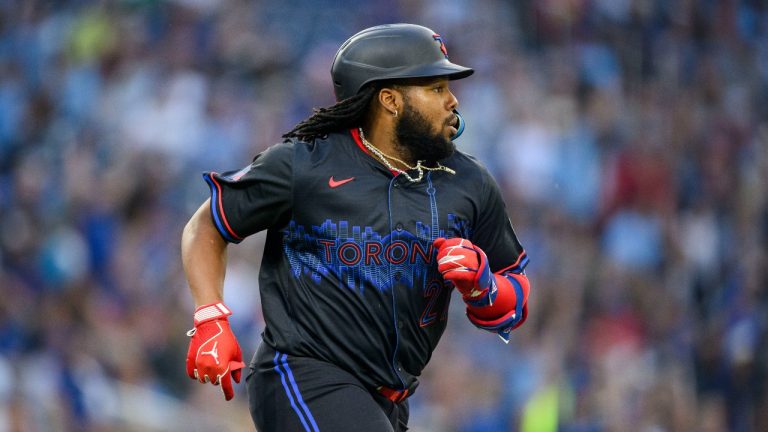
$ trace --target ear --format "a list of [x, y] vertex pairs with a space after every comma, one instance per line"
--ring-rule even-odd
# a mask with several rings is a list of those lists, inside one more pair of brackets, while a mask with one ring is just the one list
[[393, 87], [383, 87], [378, 94], [378, 100], [380, 107], [391, 115], [395, 116], [398, 112], [402, 112], [403, 102], [404, 97], [401, 91]]

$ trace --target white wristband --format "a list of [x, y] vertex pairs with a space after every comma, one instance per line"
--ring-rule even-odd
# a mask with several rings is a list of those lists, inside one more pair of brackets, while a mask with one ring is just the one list
[[201, 323], [212, 320], [227, 317], [233, 313], [221, 302], [201, 306], [197, 308], [194, 314], [194, 321], [195, 327]]

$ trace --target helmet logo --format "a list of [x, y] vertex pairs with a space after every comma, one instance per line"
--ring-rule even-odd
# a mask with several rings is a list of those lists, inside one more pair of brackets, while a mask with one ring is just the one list
[[433, 33], [433, 38], [440, 43], [440, 49], [441, 51], [444, 55], [447, 60], [448, 56], [447, 49], [441, 36], [440, 35], [435, 33], [434, 35]]

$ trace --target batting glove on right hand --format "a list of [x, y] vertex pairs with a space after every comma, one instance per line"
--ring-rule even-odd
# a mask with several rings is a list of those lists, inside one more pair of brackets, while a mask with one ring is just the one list
[[186, 333], [191, 338], [186, 361], [186, 369], [189, 377], [203, 383], [211, 383], [215, 385], [220, 385], [226, 400], [231, 400], [234, 396], [232, 379], [239, 384], [244, 365], [241, 350], [236, 338], [230, 328], [227, 317], [232, 313], [223, 303], [216, 303], [202, 306], [196, 309], [194, 316], [194, 328]]
[[451, 282], [461, 293], [464, 301], [468, 304], [474, 306], [486, 306], [492, 304], [495, 299], [497, 288], [495, 278], [490, 269], [486, 255], [480, 248], [474, 245], [468, 240], [461, 238], [438, 238], [433, 242], [438, 251], [437, 258], [438, 268], [444, 279]]

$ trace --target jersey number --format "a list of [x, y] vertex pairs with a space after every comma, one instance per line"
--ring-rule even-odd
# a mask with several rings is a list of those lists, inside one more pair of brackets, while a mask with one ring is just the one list
[[444, 287], [442, 281], [433, 278], [428, 284], [424, 292], [424, 297], [427, 299], [426, 306], [420, 318], [420, 326], [425, 327], [433, 324], [438, 321], [443, 321], [447, 318], [450, 290], [448, 287]]

